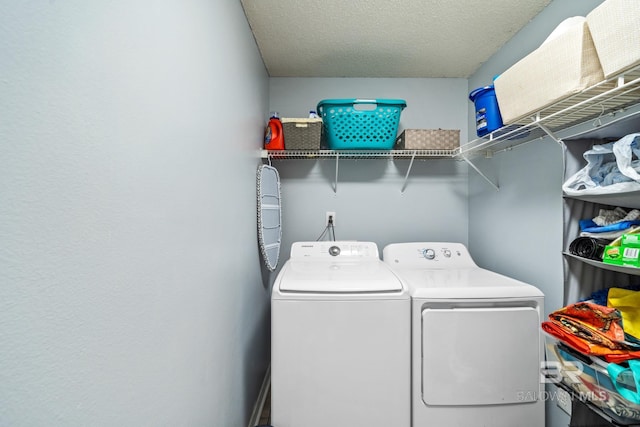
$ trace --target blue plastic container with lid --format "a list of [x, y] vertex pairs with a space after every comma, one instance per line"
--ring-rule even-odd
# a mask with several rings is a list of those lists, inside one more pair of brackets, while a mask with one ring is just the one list
[[469, 95], [469, 99], [475, 104], [476, 118], [476, 132], [478, 137], [482, 137], [502, 127], [503, 123], [499, 108], [498, 103], [493, 85], [483, 87], [473, 90]]

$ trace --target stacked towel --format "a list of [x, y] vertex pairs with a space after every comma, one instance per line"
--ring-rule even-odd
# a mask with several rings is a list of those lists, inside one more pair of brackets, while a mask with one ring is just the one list
[[608, 239], [613, 240], [630, 230], [635, 226], [640, 225], [640, 210], [634, 209], [628, 212], [622, 208], [618, 207], [612, 210], [600, 209], [599, 214], [595, 218], [580, 220], [579, 224], [581, 232], [580, 237], [593, 237], [601, 239]]

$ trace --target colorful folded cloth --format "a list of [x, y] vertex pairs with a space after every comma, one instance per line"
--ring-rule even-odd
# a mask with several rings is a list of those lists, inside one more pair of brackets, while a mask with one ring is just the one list
[[[625, 367], [611, 362], [607, 367], [607, 371], [616, 389], [620, 394], [624, 398], [635, 404], [640, 404], [640, 360], [629, 360]], [[629, 377], [633, 378], [634, 388], [633, 390], [621, 383], [620, 378], [625, 374]]]
[[609, 288], [596, 290], [587, 298], [580, 301], [588, 301], [593, 303], [597, 305], [608, 306], [607, 302], [609, 290], [615, 288], [634, 291], [640, 291], [640, 285], [632, 285], [623, 287], [619, 286], [613, 286]]
[[541, 328], [551, 335], [564, 342], [576, 350], [584, 354], [602, 356], [608, 361], [620, 361], [635, 358], [640, 358], [640, 345], [625, 340], [625, 335], [622, 325], [622, 318], [620, 313], [617, 309], [600, 305], [586, 301], [572, 304], [550, 314], [548, 321], [542, 323]]
[[579, 220], [580, 229], [582, 232], [599, 233], [624, 230], [640, 224], [640, 220], [623, 221], [603, 226], [598, 226], [592, 219]]
[[607, 306], [617, 309], [621, 313], [623, 329], [625, 333], [637, 339], [640, 339], [640, 292], [634, 290], [619, 288], [610, 288], [607, 297]]
[[634, 209], [628, 212], [619, 206], [614, 209], [610, 210], [600, 208], [598, 216], [591, 219], [584, 219], [579, 221], [579, 226], [582, 233], [606, 233], [617, 232], [628, 229], [636, 225], [640, 225], [640, 210]]

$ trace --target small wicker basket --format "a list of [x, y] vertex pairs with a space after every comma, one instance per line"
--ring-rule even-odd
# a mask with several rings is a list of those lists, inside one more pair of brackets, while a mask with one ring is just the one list
[[283, 132], [284, 137], [285, 149], [290, 150], [319, 150], [320, 146], [322, 126], [322, 120], [318, 118], [282, 118]]
[[396, 149], [433, 150], [452, 150], [460, 147], [460, 130], [428, 129], [405, 129], [396, 140]]

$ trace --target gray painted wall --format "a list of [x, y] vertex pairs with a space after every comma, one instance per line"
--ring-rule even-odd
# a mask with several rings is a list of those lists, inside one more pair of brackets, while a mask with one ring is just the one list
[[144, 425], [245, 426], [268, 362], [268, 290], [263, 282], [256, 242], [255, 176], [268, 96], [267, 75], [238, 1], [130, 1], [91, 2], [73, 0], [61, 2], [1, 2], [0, 8], [0, 385], [0, 426], [139, 426]]
[[[316, 240], [324, 230], [326, 211], [336, 211], [336, 237], [340, 240], [363, 240], [376, 242], [381, 250], [387, 243], [407, 241], [454, 241], [467, 242], [467, 164], [449, 160], [415, 161], [405, 192], [401, 193], [404, 177], [409, 165], [409, 160], [340, 160], [337, 194], [333, 190], [335, 171], [335, 160], [320, 160], [292, 160], [274, 161], [282, 180], [283, 214], [283, 259], [288, 258], [290, 243], [303, 240]], [[401, 115], [400, 128], [460, 129], [462, 137], [467, 133], [467, 116], [466, 105], [467, 81], [463, 79], [409, 79], [305, 78], [270, 78], [270, 110], [280, 111], [282, 117], [305, 117], [323, 98], [404, 98], [408, 105]]]
[[[478, 175], [470, 171], [469, 178], [469, 242], [470, 250], [479, 265], [528, 282], [540, 288], [545, 293], [545, 309], [547, 313], [561, 307], [563, 303], [562, 240], [563, 215], [562, 208], [562, 149], [549, 138], [539, 141], [497, 155], [491, 159], [480, 159], [476, 165], [501, 187], [498, 193]], [[545, 9], [475, 73], [469, 80], [469, 90], [489, 84], [493, 76], [502, 72], [540, 45], [561, 21], [570, 16], [584, 16], [603, 0], [555, 0]], [[568, 417], [557, 407], [551, 393], [547, 405], [547, 427], [568, 426]], [[470, 139], [476, 138], [473, 126], [474, 111], [469, 107]], [[552, 392], [556, 389], [552, 387], [548, 391]]]
[[[564, 17], [587, 13], [601, 0], [555, 0], [470, 79], [268, 79], [239, 4], [235, 2], [116, 2], [102, 5], [77, 1], [0, 5], [0, 341], [0, 425], [245, 425], [268, 359], [268, 294], [255, 243], [255, 169], [267, 110], [279, 110], [284, 117], [304, 116], [320, 99], [350, 97], [405, 98], [408, 102], [400, 127], [460, 129], [463, 136], [473, 131], [471, 108], [465, 96], [535, 48]], [[561, 150], [548, 140], [480, 161], [479, 166], [502, 187], [497, 193], [472, 171], [462, 163], [444, 160], [416, 162], [405, 193], [399, 193], [408, 160], [341, 161], [337, 194], [332, 191], [334, 164], [330, 161], [275, 161], [283, 179], [284, 229], [283, 260], [292, 241], [315, 239], [323, 231], [325, 210], [337, 211], [337, 238], [375, 241], [381, 247], [393, 241], [444, 240], [467, 242], [479, 264], [535, 284], [547, 294], [547, 312], [559, 306], [562, 297], [561, 248]], [[548, 426], [568, 424], [553, 404]]]

